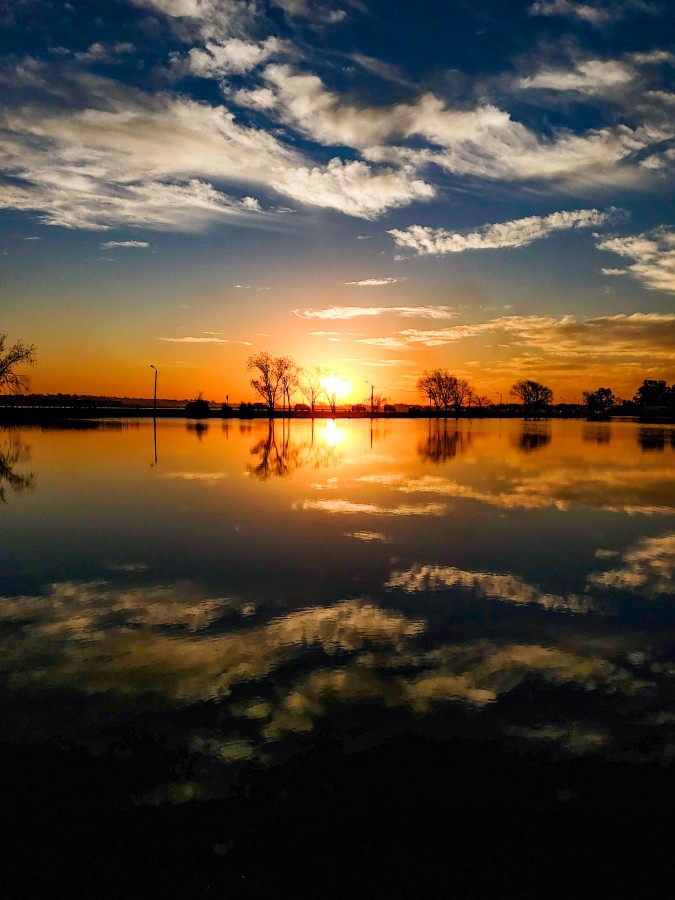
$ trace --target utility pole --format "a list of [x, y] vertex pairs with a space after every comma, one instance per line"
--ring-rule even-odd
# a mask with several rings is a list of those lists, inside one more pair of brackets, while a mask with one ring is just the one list
[[150, 366], [154, 371], [154, 385], [153, 408], [153, 415], [156, 416], [157, 391], [157, 381], [158, 371], [156, 367], [151, 363]]

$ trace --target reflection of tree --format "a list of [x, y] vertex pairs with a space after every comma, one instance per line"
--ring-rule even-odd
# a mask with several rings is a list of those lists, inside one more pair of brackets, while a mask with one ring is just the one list
[[525, 422], [522, 433], [515, 439], [514, 444], [523, 452], [528, 453], [542, 449], [550, 443], [551, 437], [550, 427], [547, 423]]
[[595, 442], [599, 444], [608, 444], [611, 439], [611, 431], [609, 425], [595, 425], [597, 426], [584, 427], [582, 434], [582, 440], [585, 442]]
[[208, 424], [201, 422], [195, 423], [187, 423], [186, 428], [187, 430], [195, 433], [200, 443], [202, 442], [204, 433], [208, 431]]
[[675, 446], [675, 430], [661, 427], [649, 428], [651, 427], [641, 427], [638, 432], [638, 441], [640, 446], [643, 451], [664, 451], [668, 437], [672, 446]]
[[434, 421], [433, 425], [430, 419], [429, 430], [426, 440], [419, 444], [417, 451], [421, 459], [426, 462], [441, 463], [453, 458], [467, 449], [471, 439], [470, 433], [458, 430], [448, 431], [447, 421]]
[[0, 447], [0, 501], [5, 502], [5, 490], [8, 485], [14, 492], [20, 492], [33, 486], [33, 474], [23, 475], [14, 471], [14, 467], [18, 464], [28, 460], [28, 450], [17, 437], [12, 437]]
[[294, 445], [291, 436], [290, 422], [282, 421], [281, 430], [274, 420], [269, 420], [268, 433], [251, 448], [251, 455], [258, 458], [257, 463], [247, 465], [248, 472], [263, 481], [273, 478], [289, 477], [296, 469], [307, 467], [316, 469], [334, 467], [339, 464], [342, 455], [336, 448], [321, 440], [315, 440], [313, 423], [312, 428], [311, 439]]

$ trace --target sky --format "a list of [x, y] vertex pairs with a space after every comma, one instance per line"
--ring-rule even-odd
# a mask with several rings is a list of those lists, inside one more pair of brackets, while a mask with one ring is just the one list
[[675, 155], [675, 12], [669, 0], [416, 0], [71, 0], [6, 0], [0, 11], [0, 332], [37, 346], [37, 365], [30, 371], [32, 391], [151, 397], [156, 365], [159, 397], [254, 400], [246, 359], [261, 350], [342, 372], [354, 403], [370, 396], [371, 385], [394, 402], [417, 402], [416, 383], [423, 370], [441, 367], [472, 382], [477, 393], [496, 400], [521, 378], [532, 378], [551, 387], [556, 403], [604, 386], [629, 399], [645, 377], [675, 382], [675, 230], [673, 214]]

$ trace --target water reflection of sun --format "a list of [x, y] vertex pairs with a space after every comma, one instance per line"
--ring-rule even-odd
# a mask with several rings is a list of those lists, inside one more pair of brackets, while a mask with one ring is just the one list
[[321, 435], [322, 440], [330, 447], [334, 447], [341, 443], [346, 437], [346, 432], [338, 427], [334, 419], [328, 419]]

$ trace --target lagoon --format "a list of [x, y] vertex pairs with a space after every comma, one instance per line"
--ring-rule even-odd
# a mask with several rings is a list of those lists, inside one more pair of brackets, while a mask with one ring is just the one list
[[[12, 759], [31, 759], [67, 780], [74, 804], [88, 794], [77, 768], [107, 785], [99, 807], [123, 816], [167, 809], [189, 817], [240, 795], [242, 781], [262, 785], [300, 759], [322, 759], [325, 750], [359, 797], [366, 797], [382, 759], [399, 759], [404, 741], [406, 766], [436, 772], [446, 753], [460, 769], [474, 753], [488, 752], [481, 803], [489, 805], [504, 759], [515, 761], [514, 785], [528, 768], [542, 793], [535, 803], [584, 803], [589, 766], [614, 785], [613, 772], [650, 773], [650, 785], [666, 790], [675, 757], [675, 426], [622, 421], [426, 420], [273, 420], [192, 422], [179, 420], [81, 421], [77, 426], [2, 430], [4, 501], [0, 507], [0, 668], [2, 672], [0, 739]], [[241, 831], [234, 824], [226, 837], [208, 837], [209, 881], [233, 887], [231, 861]], [[250, 841], [266, 833], [257, 807], [238, 866], [251, 858]], [[353, 761], [374, 760], [356, 792]], [[311, 806], [295, 771], [298, 817]], [[55, 803], [53, 791], [32, 796], [33, 808]], [[544, 789], [541, 773], [566, 773]], [[195, 875], [190, 896], [207, 888]]]

